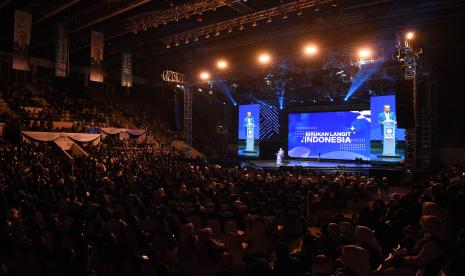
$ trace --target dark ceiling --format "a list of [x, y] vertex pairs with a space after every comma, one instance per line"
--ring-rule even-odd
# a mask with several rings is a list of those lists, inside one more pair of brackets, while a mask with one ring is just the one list
[[422, 1], [404, 0], [355, 1], [333, 0], [329, 5], [304, 10], [302, 15], [290, 14], [288, 19], [275, 18], [272, 23], [259, 22], [257, 27], [246, 26], [243, 31], [236, 30], [231, 33], [209, 38], [167, 49], [162, 41], [164, 37], [284, 4], [292, 1], [280, 0], [248, 0], [191, 17], [187, 19], [182, 18], [175, 22], [133, 34], [127, 23], [144, 15], [181, 5], [190, 1], [154, 0], [106, 0], [102, 1], [80, 0], [31, 0], [2, 0], [0, 4], [0, 30], [4, 37], [0, 42], [0, 51], [11, 52], [12, 42], [13, 17], [15, 9], [31, 12], [33, 16], [31, 55], [50, 59], [54, 57], [53, 44], [55, 27], [58, 22], [67, 22], [71, 33], [71, 66], [76, 65], [84, 66], [88, 64], [90, 31], [95, 30], [105, 33], [106, 44], [105, 53], [105, 67], [109, 70], [119, 71], [121, 49], [131, 45], [134, 58], [135, 75], [147, 77], [159, 76], [160, 70], [169, 69], [191, 72], [208, 66], [215, 57], [222, 56], [228, 57], [237, 67], [251, 64], [252, 57], [261, 49], [267, 49], [279, 56], [294, 55], [299, 52], [299, 45], [308, 39], [318, 42], [323, 47], [352, 47], [360, 42], [367, 43], [380, 40], [394, 39], [394, 35], [398, 30], [414, 28], [427, 32], [442, 26], [453, 26], [462, 22], [465, 14], [465, 1], [457, 0], [426, 0]]

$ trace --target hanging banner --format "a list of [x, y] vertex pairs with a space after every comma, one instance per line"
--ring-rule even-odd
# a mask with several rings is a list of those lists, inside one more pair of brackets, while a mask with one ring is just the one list
[[13, 63], [12, 65], [13, 69], [30, 71], [29, 60], [29, 49], [31, 30], [32, 18], [32, 14], [20, 11], [15, 11], [14, 37], [13, 50]]
[[122, 60], [121, 79], [121, 85], [124, 87], [132, 87], [132, 60], [131, 53], [123, 53], [122, 56]]
[[103, 33], [92, 31], [91, 34], [91, 57], [90, 80], [92, 81], [99, 82], [103, 82], [103, 55], [104, 37]]
[[68, 77], [69, 73], [69, 39], [67, 26], [63, 24], [59, 24], [56, 30], [55, 53], [55, 75], [58, 77]]

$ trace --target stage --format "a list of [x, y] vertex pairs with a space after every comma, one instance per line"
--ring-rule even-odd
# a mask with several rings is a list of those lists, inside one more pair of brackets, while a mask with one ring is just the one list
[[285, 160], [281, 166], [276, 165], [276, 160], [251, 160], [249, 165], [258, 169], [271, 170], [278, 170], [281, 168], [310, 171], [316, 173], [332, 174], [335, 173], [354, 173], [368, 175], [375, 171], [377, 172], [381, 171], [402, 172], [404, 171], [404, 167], [399, 164], [387, 163], [361, 163], [333, 160], [331, 161], [327, 160], [323, 161], [311, 160], [297, 160]]

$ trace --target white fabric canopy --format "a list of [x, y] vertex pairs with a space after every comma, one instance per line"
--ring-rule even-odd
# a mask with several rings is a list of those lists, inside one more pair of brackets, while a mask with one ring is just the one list
[[113, 135], [119, 134], [123, 132], [126, 132], [131, 135], [135, 136], [139, 136], [144, 134], [145, 132], [146, 134], [146, 130], [142, 129], [136, 129], [118, 128], [101, 128], [101, 131], [106, 134]]
[[60, 138], [68, 138], [74, 141], [85, 143], [94, 142], [98, 139], [100, 139], [100, 134], [77, 133], [57, 132], [42, 132], [26, 131], [22, 132], [24, 138], [30, 139], [36, 141], [45, 142], [49, 142], [54, 141]]
[[101, 128], [102, 139], [109, 135], [117, 135], [120, 140], [128, 140], [131, 138], [135, 138], [136, 143], [143, 143], [147, 138], [147, 134], [146, 130], [142, 129], [137, 129], [117, 128]]

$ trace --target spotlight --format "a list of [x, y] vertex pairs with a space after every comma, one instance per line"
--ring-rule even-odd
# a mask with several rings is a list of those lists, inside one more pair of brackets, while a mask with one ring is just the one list
[[219, 30], [217, 30], [215, 34], [215, 36], [219, 36], [220, 34]]
[[211, 90], [210, 89], [208, 93], [211, 95], [213, 94], [213, 91]]
[[303, 14], [302, 10], [300, 9], [299, 8], [297, 15], [299, 16]]
[[198, 39], [199, 39], [197, 35], [194, 37], [194, 41], [198, 41]]
[[267, 23], [271, 23], [272, 21], [271, 15], [269, 15], [267, 21]]
[[271, 58], [269, 54], [263, 53], [265, 54], [260, 54], [258, 57], [258, 59], [259, 63], [264, 64], [268, 64], [270, 62]]
[[171, 48], [171, 47], [170, 43], [167, 43], [166, 46], [167, 49]]
[[202, 71], [199, 75], [200, 79], [205, 81], [208, 80], [209, 80], [210, 76], [210, 74], [208, 72], [204, 71]]
[[405, 37], [407, 40], [411, 40], [413, 39], [415, 34], [413, 33], [415, 32], [410, 31], [406, 33]]
[[185, 44], [188, 44], [190, 41], [188, 37], [185, 39]]
[[257, 23], [255, 19], [252, 24], [253, 27], [257, 26]]
[[217, 64], [218, 69], [226, 69], [228, 66], [228, 64], [226, 60], [219, 60], [218, 59]]
[[232, 32], [232, 28], [230, 26], [228, 29], [228, 33], [231, 33]]
[[198, 92], [203, 92], [202, 88], [198, 88]]
[[210, 34], [208, 32], [205, 37], [207, 40], [210, 36]]
[[180, 43], [177, 41], [175, 43], [176, 48], [178, 46], [179, 46]]
[[286, 11], [283, 16], [283, 20], [287, 19], [288, 17], [288, 15]]
[[244, 27], [242, 24], [242, 22], [239, 28], [240, 32], [241, 31], [245, 28]]
[[312, 55], [316, 54], [318, 50], [316, 46], [316, 45], [311, 44], [304, 46], [304, 53], [307, 55]]
[[367, 57], [371, 56], [371, 50], [369, 49], [365, 49], [367, 48], [359, 50], [358, 54], [360, 58], [369, 58]]

